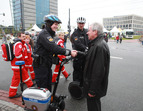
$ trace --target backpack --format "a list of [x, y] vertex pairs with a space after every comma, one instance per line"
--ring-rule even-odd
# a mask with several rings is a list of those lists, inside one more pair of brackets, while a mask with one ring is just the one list
[[14, 43], [6, 43], [8, 44], [3, 44], [1, 45], [2, 51], [2, 56], [4, 61], [12, 61], [14, 58], [15, 57], [13, 53], [13, 47]]

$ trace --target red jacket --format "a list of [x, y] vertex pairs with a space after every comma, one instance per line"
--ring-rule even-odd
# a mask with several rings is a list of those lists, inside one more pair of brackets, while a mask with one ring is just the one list
[[[15, 62], [18, 61], [26, 61], [24, 60], [28, 59], [27, 52], [26, 51], [26, 47], [24, 46], [25, 42], [23, 41], [20, 41], [16, 42], [13, 46], [13, 52], [15, 56], [13, 60], [12, 59], [11, 64], [12, 70], [19, 70], [19, 66], [15, 65]], [[23, 69], [23, 66], [22, 67]]]
[[119, 36], [116, 36], [116, 40], [119, 40]]
[[[57, 42], [57, 45], [62, 46], [60, 47], [64, 48], [64, 40], [63, 39], [59, 39]], [[66, 56], [62, 55], [58, 55], [58, 56], [60, 60], [61, 62], [62, 60], [62, 58], [66, 58]]]
[[32, 56], [31, 58], [32, 52], [31, 45], [26, 43], [23, 45], [25, 45], [28, 57], [29, 58], [25, 60], [25, 66], [28, 67], [32, 67], [32, 63], [33, 61]]

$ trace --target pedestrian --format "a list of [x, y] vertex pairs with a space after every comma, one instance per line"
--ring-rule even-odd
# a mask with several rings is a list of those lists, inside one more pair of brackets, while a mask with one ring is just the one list
[[61, 21], [57, 16], [53, 15], [47, 15], [44, 17], [45, 27], [39, 34], [37, 40], [37, 42], [35, 54], [36, 55], [33, 62], [35, 75], [35, 78], [37, 86], [41, 88], [46, 88], [50, 91], [51, 91], [52, 73], [52, 68], [51, 70], [52, 64], [53, 54], [59, 54], [69, 56], [67, 55], [72, 55], [72, 57], [75, 57], [77, 55], [77, 51], [73, 50], [71, 51], [64, 48], [59, 47], [54, 41], [53, 38], [55, 35], [55, 31], [57, 30], [58, 26], [61, 22]]
[[65, 34], [64, 37], [64, 46], [66, 49], [66, 45], [67, 39], [69, 34]]
[[99, 23], [95, 23], [91, 24], [87, 33], [88, 35], [89, 41], [90, 39], [89, 45], [89, 49], [87, 55], [86, 54], [84, 73], [84, 88], [87, 100], [87, 105], [88, 111], [101, 111], [101, 105], [100, 98], [106, 95], [108, 84], [109, 67], [110, 63], [110, 55], [109, 48], [106, 42], [104, 41], [103, 28]]
[[30, 39], [30, 35], [26, 35], [25, 44], [24, 44], [26, 48], [27, 52], [28, 58], [25, 62], [25, 68], [28, 73], [28, 70], [30, 70], [30, 75], [33, 82], [35, 79], [35, 75], [32, 64], [33, 63], [33, 59], [31, 55], [32, 55], [32, 49], [30, 43], [29, 45]]
[[117, 35], [116, 37], [116, 41], [118, 44], [119, 40], [119, 35]]
[[[56, 82], [56, 78], [57, 78], [60, 67], [61, 63], [62, 62], [65, 57], [66, 59], [66, 56], [62, 55], [58, 55], [59, 60], [59, 64], [56, 65], [54, 71], [52, 78], [52, 83], [55, 83]], [[56, 41], [57, 45], [63, 48], [64, 48], [64, 33], [62, 32], [60, 32], [56, 35], [58, 35], [58, 37]], [[64, 66], [63, 66], [61, 70], [62, 73], [66, 79], [72, 74], [68, 74]]]
[[[86, 21], [87, 20], [83, 17], [78, 17], [77, 20], [77, 27], [78, 25], [77, 29], [75, 29], [71, 36], [71, 39], [70, 37], [72, 44], [72, 48], [75, 50], [84, 52], [85, 51], [88, 49], [88, 40], [87, 29], [84, 28]], [[83, 73], [85, 61], [85, 58], [83, 57], [76, 57], [75, 59], [74, 57], [73, 64], [73, 81], [77, 81], [81, 83], [80, 84], [82, 87], [83, 79]]]
[[34, 52], [36, 50], [37, 38], [39, 34], [39, 32], [36, 32], [36, 34], [33, 38], [34, 44]]
[[142, 44], [143, 46], [143, 35], [142, 34], [140, 38], [139, 39], [139, 40]]
[[32, 48], [32, 52], [34, 52], [34, 42], [33, 37], [34, 39], [34, 33], [31, 34], [31, 36], [28, 32], [25, 34], [29, 34], [31, 39], [30, 40], [29, 44], [30, 44]]
[[104, 33], [104, 39], [107, 43], [108, 42], [108, 38], [107, 33]]
[[13, 43], [15, 42], [13, 41], [15, 38], [13, 35], [13, 33], [11, 33], [10, 38], [10, 42]]
[[[14, 44], [13, 48], [13, 52], [15, 56], [13, 60], [11, 62], [11, 66], [13, 71], [13, 75], [11, 84], [9, 90], [9, 97], [10, 99], [19, 97], [20, 96], [22, 95], [20, 94], [18, 94], [17, 91], [20, 81], [20, 70], [19, 66], [15, 65], [15, 62], [18, 61], [25, 61], [27, 54], [26, 49], [25, 51], [26, 47], [24, 46], [25, 42], [25, 34], [21, 33], [19, 33], [18, 36], [18, 38], [14, 39], [15, 44]], [[33, 83], [30, 78], [23, 64], [22, 69], [22, 79], [25, 84], [29, 87], [33, 86]]]
[[122, 40], [123, 36], [121, 35], [119, 35], [120, 43], [122, 43]]

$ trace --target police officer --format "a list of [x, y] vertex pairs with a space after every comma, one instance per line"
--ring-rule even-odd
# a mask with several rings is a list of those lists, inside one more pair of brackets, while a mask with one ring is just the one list
[[61, 21], [57, 16], [53, 15], [46, 15], [44, 18], [45, 23], [45, 27], [39, 34], [37, 40], [36, 49], [35, 53], [36, 55], [33, 62], [35, 75], [35, 79], [38, 87], [45, 88], [49, 89], [51, 92], [51, 88], [52, 72], [51, 68], [52, 66], [52, 62], [53, 54], [59, 54], [69, 56], [67, 55], [72, 55], [74, 58], [77, 54], [78, 53], [74, 50], [71, 51], [64, 48], [59, 47], [54, 41], [53, 37], [55, 36], [55, 31], [57, 30], [59, 22], [60, 24], [61, 22]]
[[[83, 52], [88, 49], [88, 35], [85, 33], [87, 33], [87, 29], [84, 28], [86, 21], [87, 20], [83, 17], [79, 17], [78, 19], [77, 17], [77, 22], [78, 28], [74, 30], [73, 34], [71, 36], [72, 48], [78, 51], [82, 51]], [[85, 61], [83, 57], [82, 58], [80, 57], [76, 57], [73, 62], [73, 66], [74, 70], [73, 71], [73, 81], [79, 81], [81, 84], [82, 86], [83, 77], [84, 61]]]

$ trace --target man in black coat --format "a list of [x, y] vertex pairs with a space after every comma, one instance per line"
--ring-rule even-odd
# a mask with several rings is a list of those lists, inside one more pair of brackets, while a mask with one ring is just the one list
[[104, 39], [103, 32], [103, 27], [98, 23], [92, 23], [94, 24], [90, 25], [88, 32], [87, 32], [89, 40], [90, 40], [89, 44], [89, 48], [88, 52], [86, 56], [86, 61], [84, 69], [84, 86], [85, 92], [87, 99], [87, 103], [88, 111], [101, 111], [101, 105], [100, 98], [106, 95], [108, 83], [109, 68], [110, 62], [110, 52], [107, 44]]

